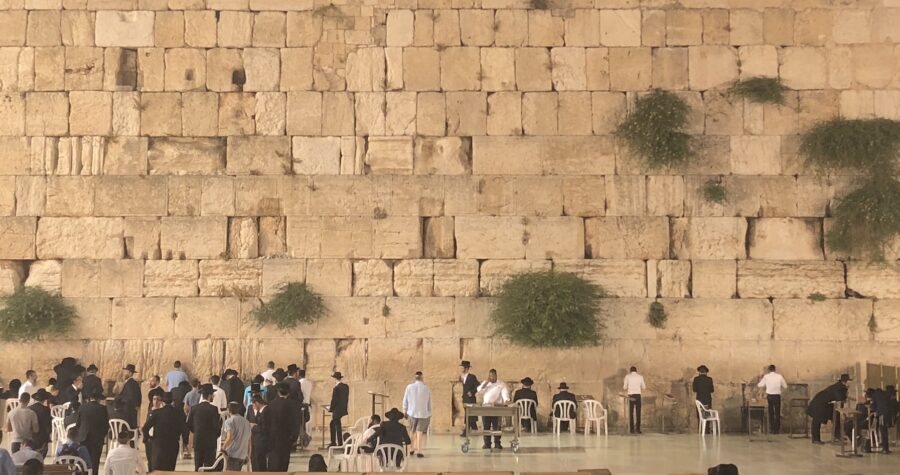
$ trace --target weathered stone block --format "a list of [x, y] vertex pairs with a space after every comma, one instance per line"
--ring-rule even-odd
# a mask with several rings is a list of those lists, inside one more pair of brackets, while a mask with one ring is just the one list
[[106, 47], [145, 47], [154, 46], [154, 13], [149, 11], [97, 11], [96, 16], [96, 32], [95, 41], [97, 46]]
[[[665, 13], [666, 29], [665, 35], [666, 39], [666, 44], [670, 46], [685, 46], [702, 44], [704, 31], [704, 19], [701, 11], [686, 9], [674, 9]], [[726, 12], [725, 24], [727, 29], [728, 20]]]
[[149, 149], [147, 153], [150, 169], [150, 174], [171, 175], [207, 175], [223, 173], [225, 168], [225, 140], [216, 138], [209, 139], [195, 138], [157, 138], [149, 140]]
[[378, 136], [385, 135], [386, 105], [385, 98], [385, 94], [380, 92], [359, 92], [355, 94], [355, 112], [356, 136]]
[[393, 271], [391, 265], [387, 262], [381, 259], [373, 259], [369, 260], [361, 260], [353, 262], [353, 296], [393, 296]]
[[[51, 136], [66, 135], [68, 131], [68, 120], [69, 102], [66, 93], [32, 93], [27, 95], [26, 102], [24, 135], [21, 130], [16, 135], [43, 136]], [[11, 114], [9, 122], [17, 122], [21, 125], [21, 121], [15, 119], [15, 114]]]
[[628, 10], [600, 10], [600, 16], [599, 14], [601, 42], [604, 46], [641, 46], [641, 10], [637, 9], [630, 9]]
[[607, 215], [612, 216], [641, 216], [645, 213], [646, 205], [646, 179], [642, 176], [619, 176], [606, 176]]
[[119, 259], [124, 257], [124, 245], [123, 232], [124, 220], [120, 218], [48, 218], [42, 218], [37, 229], [36, 245], [38, 257], [44, 259], [57, 259], [100, 258]]
[[690, 74], [690, 87], [694, 90], [706, 90], [727, 87], [738, 78], [737, 55], [732, 48], [721, 46], [699, 46], [689, 48]]
[[731, 140], [731, 164], [732, 172], [736, 174], [757, 175], [764, 175], [779, 174], [781, 170], [781, 138], [777, 136], [733, 136]]
[[585, 235], [587, 256], [594, 259], [665, 259], [669, 257], [669, 226], [668, 219], [661, 217], [607, 217], [585, 219]]
[[46, 196], [46, 205], [43, 215], [48, 216], [89, 216], [93, 214], [94, 208], [95, 181], [90, 177], [51, 177], [47, 179]]
[[458, 258], [489, 258], [512, 259], [525, 257], [525, 225], [521, 218], [509, 217], [478, 217], [458, 216], [455, 220], [455, 230]]
[[98, 135], [102, 136], [109, 135], [111, 131], [112, 109], [112, 95], [106, 92], [86, 91], [72, 91], [69, 96], [70, 108], [70, 119], [69, 130], [71, 135]]
[[436, 298], [413, 297], [413, 298], [388, 298], [386, 304], [390, 309], [390, 316], [386, 319], [387, 337], [396, 337], [401, 335], [415, 337], [431, 337], [447, 335], [454, 328], [453, 299], [449, 298]]
[[27, 12], [24, 10], [10, 10], [8, 11], [0, 12], [0, 23], [7, 25], [0, 34], [0, 45], [5, 46], [25, 46], [27, 26]]
[[547, 91], [551, 90], [552, 82], [552, 69], [549, 52], [544, 48], [517, 48], [515, 60], [516, 68], [516, 79], [517, 89], [521, 91]]
[[105, 177], [97, 181], [94, 208], [95, 215], [100, 216], [166, 216], [167, 200], [167, 192], [166, 179], [162, 177]]
[[[163, 338], [174, 336], [175, 324], [174, 298], [122, 298], [115, 299], [112, 306], [111, 329], [111, 337], [116, 338], [145, 338], [149, 336]], [[183, 336], [183, 333], [179, 332], [179, 336]]]
[[651, 84], [652, 57], [650, 48], [634, 47], [630, 48], [612, 48], [609, 52], [610, 89], [620, 91], [642, 91], [650, 88]]
[[206, 84], [206, 56], [205, 51], [199, 49], [175, 48], [166, 51], [165, 90], [170, 91], [189, 91], [202, 90]]
[[473, 173], [477, 175], [539, 175], [543, 174], [562, 175], [589, 174], [594, 175], [612, 174], [615, 167], [613, 140], [609, 137], [473, 137]]
[[110, 298], [123, 297], [141, 297], [144, 271], [144, 261], [127, 259], [123, 260], [111, 259], [99, 261], [99, 297], [106, 297]]
[[480, 49], [475, 47], [451, 47], [441, 52], [440, 70], [441, 74], [441, 88], [446, 91], [471, 90], [479, 90], [481, 85], [481, 70]]
[[877, 326], [877, 330], [874, 335], [876, 341], [889, 341], [893, 342], [900, 341], [900, 300], [892, 299], [888, 300], [876, 300], [874, 303], [874, 315]]
[[178, 329], [178, 335], [182, 337], [195, 338], [224, 337], [232, 336], [234, 329], [239, 326], [240, 300], [235, 298], [198, 297], [200, 298], [176, 298], [175, 303], [175, 325]]
[[676, 218], [672, 219], [671, 231], [672, 235], [672, 247], [675, 257], [679, 259], [740, 259], [746, 257], [745, 238], [748, 224], [745, 218], [716, 218], [694, 217], [692, 218]]
[[652, 72], [651, 79], [653, 87], [670, 90], [687, 89], [689, 80], [688, 71], [688, 49], [684, 48], [659, 48], [653, 50], [652, 59]]
[[450, 259], [446, 260], [436, 259], [433, 264], [434, 272], [434, 295], [437, 296], [469, 297], [478, 295], [479, 289], [479, 266], [477, 261], [473, 260], [456, 260]]
[[822, 222], [816, 219], [782, 218], [763, 218], [750, 221], [750, 228], [748, 234], [748, 243], [749, 257], [755, 259], [812, 260], [823, 259], [822, 236]]
[[141, 98], [141, 135], [156, 136], [177, 136], [182, 135], [182, 108], [181, 95], [177, 93], [142, 93]]
[[526, 272], [543, 271], [551, 270], [552, 265], [552, 261], [546, 260], [488, 260], [481, 263], [479, 274], [480, 289], [481, 295], [490, 296], [496, 295], [501, 289], [504, 283], [510, 278], [518, 274]]
[[60, 292], [61, 286], [61, 270], [62, 266], [60, 261], [52, 260], [39, 260], [30, 264], [28, 275], [24, 283], [25, 286], [32, 287], [37, 287], [52, 293], [56, 293]]
[[418, 48], [412, 47], [403, 49], [403, 80], [404, 88], [408, 91], [435, 91], [440, 89], [441, 82], [440, 61], [440, 53], [434, 49], [430, 48]]
[[413, 167], [415, 174], [434, 175], [459, 175], [469, 173], [471, 169], [470, 154], [471, 141], [458, 137], [417, 137], [415, 142]]
[[417, 97], [416, 124], [417, 131], [420, 135], [441, 136], [445, 135], [446, 125], [446, 102], [443, 94], [439, 93], [419, 93]]
[[522, 122], [523, 130], [526, 135], [557, 135], [558, 131], [558, 108], [557, 93], [553, 92], [542, 93], [536, 92], [534, 93], [526, 93], [523, 95], [522, 108]]
[[413, 166], [413, 142], [411, 137], [369, 137], [365, 158], [365, 164], [369, 174], [402, 174], [406, 175], [412, 174]]
[[147, 260], [144, 266], [143, 287], [144, 297], [192, 297], [198, 295], [198, 283], [199, 275], [198, 260], [173, 260], [169, 261]]
[[692, 297], [697, 298], [731, 298], [735, 296], [737, 291], [736, 262], [732, 260], [692, 260]]
[[843, 297], [845, 288], [843, 263], [837, 262], [770, 261], [748, 260], [738, 262], [738, 292], [742, 298], [806, 298], [812, 294], [819, 293], [832, 298]]
[[222, 297], [231, 296], [244, 298], [258, 296], [260, 292], [260, 287], [262, 268], [262, 262], [257, 260], [239, 259], [232, 259], [226, 261], [212, 260], [204, 260], [199, 262], [199, 288], [201, 296], [215, 296]]
[[900, 298], [900, 289], [897, 284], [900, 280], [900, 266], [893, 262], [857, 262], [851, 261], [846, 263], [847, 269], [847, 288], [856, 292], [863, 296], [871, 298]]
[[105, 156], [103, 162], [103, 175], [146, 175], [148, 172], [148, 139], [144, 137], [112, 137], [107, 141]]
[[622, 298], [629, 297], [647, 297], [647, 275], [645, 262], [641, 260], [556, 260], [554, 264], [554, 269], [563, 272], [571, 272], [584, 278], [602, 287], [609, 295]]
[[286, 218], [280, 217], [261, 217], [259, 221], [259, 254], [263, 257], [282, 257], [286, 255]]
[[227, 164], [226, 169], [228, 174], [237, 175], [257, 174], [268, 175], [280, 175], [285, 174], [291, 169], [290, 150], [290, 137], [229, 137], [227, 149]]
[[16, 178], [16, 189], [15, 193], [16, 203], [16, 216], [40, 216], [45, 213], [46, 197], [46, 178], [35, 176], [24, 176]]
[[385, 96], [386, 109], [385, 114], [385, 133], [388, 135], [414, 135], [416, 127], [416, 93], [412, 92], [388, 92]]
[[873, 314], [873, 302], [868, 300], [827, 300], [819, 302], [804, 298], [796, 300], [788, 299], [774, 299], [774, 327], [773, 338], [777, 340], [787, 340], [793, 342], [816, 341], [869, 341], [871, 336], [868, 325], [870, 318]]
[[802, 47], [785, 47], [781, 54], [781, 60], [780, 75], [786, 86], [792, 89], [824, 89], [827, 76], [826, 71], [826, 60], [824, 51], [820, 48]]
[[401, 261], [394, 265], [393, 272], [393, 286], [395, 295], [401, 297], [428, 297], [432, 296], [433, 290], [433, 282], [434, 274], [433, 261], [429, 259], [408, 259]]
[[159, 239], [160, 229], [160, 221], [156, 218], [126, 218], [124, 226], [124, 238], [126, 250], [126, 257], [134, 259], [160, 259]]
[[481, 135], [486, 135], [486, 125], [487, 111], [486, 94], [481, 92], [451, 92], [446, 94], [446, 108], [447, 134], [464, 136]]
[[259, 257], [258, 227], [256, 218], [240, 218], [236, 217], [230, 219], [229, 224], [228, 251], [228, 257], [232, 259], [254, 259]]
[[562, 46], [564, 43], [564, 19], [554, 15], [548, 10], [528, 10], [528, 44], [532, 46]]
[[537, 217], [527, 219], [525, 226], [525, 255], [527, 259], [552, 259], [581, 258], [585, 256], [585, 233], [583, 219], [575, 217]]
[[509, 48], [481, 48], [481, 68], [480, 72], [481, 76], [481, 89], [487, 91], [498, 91], [511, 90], [515, 89], [516, 84], [515, 67], [515, 49]]
[[344, 259], [310, 259], [307, 261], [306, 274], [306, 282], [312, 289], [321, 294], [327, 296], [348, 296], [352, 295], [352, 265], [351, 261]]
[[163, 259], [216, 259], [225, 257], [227, 249], [227, 217], [193, 217], [189, 218], [171, 217], [161, 219], [160, 236], [161, 251]]
[[304, 175], [340, 175], [341, 155], [341, 137], [294, 137], [292, 150], [293, 158], [293, 173]]
[[436, 217], [426, 218], [424, 229], [424, 256], [432, 258], [451, 258], [455, 256], [456, 248], [454, 220], [453, 216], [444, 216], [442, 217]]

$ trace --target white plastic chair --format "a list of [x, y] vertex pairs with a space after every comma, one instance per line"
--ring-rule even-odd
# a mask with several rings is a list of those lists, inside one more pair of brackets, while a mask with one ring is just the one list
[[702, 437], [706, 435], [706, 422], [712, 422], [712, 434], [715, 436], [719, 435], [720, 429], [720, 422], [718, 410], [711, 410], [700, 402], [695, 400], [699, 421], [699, 432]]
[[197, 471], [199, 472], [203, 472], [218, 471], [216, 470], [218, 466], [225, 467], [225, 461], [226, 457], [225, 454], [220, 453], [210, 466], [199, 467]]
[[76, 456], [68, 455], [63, 455], [57, 456], [53, 459], [53, 464], [65, 465], [70, 466], [74, 466], [77, 472], [88, 472], [88, 465], [86, 461], [80, 457]]
[[[554, 403], [553, 408], [553, 432], [558, 435], [561, 431], [561, 422], [569, 422], [569, 431], [574, 434], [576, 429], [576, 406], [575, 402], [566, 400], [561, 400]], [[558, 412], [561, 416], [555, 416]]]
[[[327, 464], [331, 466], [331, 460], [341, 454], [345, 454], [351, 444], [352, 445], [354, 437], [352, 436], [345, 440], [343, 444], [335, 446], [329, 446], [326, 459]], [[334, 455], [337, 453], [339, 455]]]
[[[382, 472], [406, 472], [407, 457], [405, 447], [395, 444], [379, 444], [375, 449], [373, 456], [377, 464], [377, 471]], [[399, 467], [395, 464], [398, 457], [402, 457], [400, 463]]]
[[337, 462], [337, 471], [342, 472], [352, 472], [357, 471], [357, 465], [360, 454], [358, 453], [362, 435], [358, 434], [350, 437], [345, 445], [341, 446], [342, 450], [342, 453], [329, 457]]
[[519, 408], [520, 420], [522, 421], [526, 420], [531, 421], [530, 425], [531, 429], [531, 433], [537, 433], [537, 420], [531, 418], [532, 410], [535, 409], [536, 411], [536, 401], [529, 399], [521, 399], [516, 401], [516, 404]]
[[66, 439], [67, 432], [63, 418], [52, 418], [52, 440], [54, 444], [53, 447], [53, 453], [57, 453], [56, 452], [61, 442]]
[[127, 421], [120, 419], [109, 419], [110, 435], [111, 440], [109, 445], [113, 448], [118, 447], [118, 434], [123, 430], [131, 431], [133, 435], [131, 441], [136, 444], [137, 440], [137, 432], [131, 428]]
[[7, 414], [18, 407], [19, 407], [20, 403], [21, 402], [16, 399], [8, 399], [6, 403], [6, 410]]
[[591, 429], [593, 425], [596, 425], [595, 432], [599, 436], [600, 423], [603, 422], [604, 435], [608, 437], [608, 412], [603, 406], [601, 402], [594, 400], [584, 400], [583, 404], [585, 412], [584, 414], [585, 424], [584, 430], [586, 436], [590, 434]]
[[352, 435], [360, 434], [364, 432], [368, 426], [370, 419], [369, 417], [359, 417], [354, 423], [347, 431]]
[[54, 418], [64, 418], [67, 411], [71, 403], [66, 403], [61, 405], [57, 405], [50, 408], [51, 416]]

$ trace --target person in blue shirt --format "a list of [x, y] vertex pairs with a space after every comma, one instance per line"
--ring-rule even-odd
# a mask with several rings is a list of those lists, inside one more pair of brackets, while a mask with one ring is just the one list
[[56, 452], [56, 456], [68, 455], [80, 457], [84, 462], [85, 460], [87, 472], [78, 472], [79, 474], [91, 472], [92, 466], [92, 459], [86, 447], [77, 442], [78, 436], [78, 428], [72, 427], [67, 432], [67, 439], [64, 443], [59, 445]]
[[246, 409], [245, 417], [249, 417], [252, 410], [252, 396], [256, 393], [260, 394], [263, 400], [267, 400], [268, 387], [263, 385], [264, 379], [261, 375], [258, 375], [253, 378], [251, 385], [247, 386], [244, 391], [243, 404]]
[[189, 381], [188, 376], [181, 366], [182, 366], [180, 361], [174, 361], [174, 369], [169, 371], [165, 377], [168, 391], [171, 391], [179, 385], [183, 381]]

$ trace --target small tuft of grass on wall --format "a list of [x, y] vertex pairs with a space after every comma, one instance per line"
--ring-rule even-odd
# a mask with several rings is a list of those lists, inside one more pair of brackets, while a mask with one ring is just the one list
[[779, 78], [761, 77], [756, 77], [748, 79], [737, 81], [728, 91], [737, 96], [747, 99], [752, 102], [764, 104], [766, 103], [782, 105], [785, 103], [784, 93], [789, 89], [783, 84]]
[[808, 297], [809, 300], [815, 302], [822, 302], [826, 300], [826, 296], [820, 292], [811, 293]]
[[531, 5], [532, 9], [542, 10], [546, 10], [550, 9], [550, 0], [530, 0]]
[[718, 180], [709, 180], [703, 185], [702, 192], [704, 200], [708, 202], [719, 204], [725, 203], [727, 196], [727, 191], [725, 185]]
[[655, 90], [650, 93], [637, 99], [634, 109], [617, 129], [616, 135], [625, 142], [632, 152], [651, 168], [658, 168], [680, 164], [688, 160], [692, 154], [691, 139], [690, 135], [684, 132], [687, 126], [690, 107], [683, 99], [668, 91]]
[[665, 328], [668, 316], [662, 303], [658, 302], [654, 302], [650, 304], [648, 315], [648, 322], [652, 327], [660, 329]]
[[900, 182], [889, 176], [878, 176], [870, 179], [858, 188], [839, 200], [834, 212], [834, 223], [827, 236], [828, 244], [836, 250], [850, 253], [854, 255], [869, 255], [881, 260], [886, 248], [900, 232]]
[[834, 119], [815, 126], [803, 136], [800, 150], [809, 163], [826, 171], [845, 170], [854, 170], [868, 176], [883, 175], [893, 175], [896, 170], [897, 148], [900, 143], [900, 122], [888, 119]]

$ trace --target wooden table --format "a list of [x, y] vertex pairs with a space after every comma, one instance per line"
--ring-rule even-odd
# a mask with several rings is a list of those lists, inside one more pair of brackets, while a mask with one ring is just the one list
[[[386, 394], [382, 394], [371, 391], [367, 391], [371, 396], [371, 415], [379, 414], [380, 415], [386, 413], [386, 402], [390, 396]], [[376, 412], [376, 406], [381, 406], [381, 412]]]
[[322, 444], [320, 448], [322, 450], [327, 450], [330, 440], [326, 444], [326, 432], [330, 432], [329, 427], [326, 423], [326, 417], [330, 416], [331, 414], [328, 406], [322, 406]]
[[[514, 437], [510, 444], [512, 451], [517, 454], [519, 448], [519, 442], [521, 426], [519, 409], [518, 405], [513, 404], [508, 406], [481, 406], [473, 404], [464, 404], [465, 417], [467, 422], [469, 417], [512, 417], [514, 432]], [[464, 433], [465, 441], [461, 447], [461, 451], [466, 454], [469, 450], [470, 444], [470, 437], [485, 436], [502, 436], [502, 426], [495, 431], [481, 430], [472, 430], [466, 423]]]
[[840, 415], [841, 424], [845, 421], [850, 420], [852, 425], [850, 447], [849, 451], [846, 450], [843, 429], [843, 427], [839, 427], [840, 441], [840, 452], [835, 455], [839, 457], [863, 457], [859, 453], [856, 441], [858, 430], [858, 422], [857, 418], [861, 413], [854, 408], [848, 407], [837, 407], [837, 404], [835, 407], [835, 414]]

